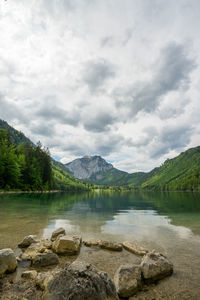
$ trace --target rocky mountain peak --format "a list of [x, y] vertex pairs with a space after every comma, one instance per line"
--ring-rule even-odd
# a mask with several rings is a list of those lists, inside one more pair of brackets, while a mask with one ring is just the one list
[[73, 160], [73, 161], [66, 164], [65, 165], [68, 169], [76, 178], [83, 179], [89, 178], [91, 175], [97, 173], [101, 171], [105, 171], [109, 170], [113, 168], [112, 164], [108, 163], [100, 156], [94, 155], [96, 156], [84, 156], [84, 157]]

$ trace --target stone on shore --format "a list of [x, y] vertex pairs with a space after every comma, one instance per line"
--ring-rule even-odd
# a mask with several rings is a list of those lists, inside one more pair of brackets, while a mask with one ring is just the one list
[[114, 281], [117, 291], [118, 295], [125, 298], [130, 297], [137, 293], [138, 290], [141, 286], [141, 270], [140, 266], [136, 265], [132, 265], [126, 264], [128, 265], [123, 265], [119, 267], [114, 276]]
[[47, 253], [52, 252], [51, 248], [52, 246], [52, 242], [46, 239], [43, 239], [39, 241], [39, 242], [31, 244], [22, 254], [21, 257], [24, 259], [33, 260], [37, 254], [42, 253]]
[[58, 256], [54, 253], [40, 253], [36, 255], [32, 262], [32, 265], [35, 267], [45, 267], [47, 266], [59, 264], [59, 260]]
[[82, 241], [80, 237], [76, 236], [72, 236], [64, 235], [66, 236], [62, 236], [54, 241], [52, 247], [53, 251], [58, 254], [74, 255], [78, 254], [79, 251], [81, 246], [81, 241]]
[[140, 246], [135, 243], [131, 242], [126, 242], [128, 241], [122, 243], [122, 244], [125, 249], [137, 255], [143, 256], [148, 253], [148, 250]]
[[64, 236], [66, 234], [65, 229], [61, 227], [62, 228], [59, 228], [52, 232], [51, 239], [51, 241], [55, 241], [59, 235], [63, 234]]
[[24, 278], [29, 279], [36, 279], [37, 275], [37, 271], [33, 270], [27, 270], [29, 271], [24, 271], [21, 276]]
[[94, 247], [99, 245], [99, 241], [93, 241], [85, 240], [87, 241], [83, 241], [84, 245], [88, 247]]
[[98, 244], [100, 248], [114, 251], [122, 251], [123, 247], [122, 248], [122, 244], [108, 241], [104, 241], [100, 240], [99, 242], [98, 240]]
[[173, 264], [164, 256], [159, 253], [151, 252], [144, 256], [141, 265], [142, 275], [144, 279], [144, 280], [149, 281], [151, 282], [156, 281], [172, 274], [173, 272]]
[[24, 238], [22, 242], [18, 244], [18, 247], [23, 248], [29, 247], [32, 243], [36, 243], [37, 241], [35, 240], [35, 236], [33, 235], [29, 235], [25, 237]]
[[107, 273], [100, 271], [91, 265], [78, 261], [76, 261], [71, 264], [67, 264], [55, 277], [51, 277], [45, 284], [46, 287], [44, 295], [43, 300], [51, 300], [49, 299], [64, 300], [72, 299], [81, 300], [119, 300], [116, 290], [115, 286], [112, 280]]
[[0, 250], [0, 278], [4, 273], [9, 272], [14, 272], [18, 265], [17, 260], [12, 249], [6, 248], [8, 249], [4, 249]]

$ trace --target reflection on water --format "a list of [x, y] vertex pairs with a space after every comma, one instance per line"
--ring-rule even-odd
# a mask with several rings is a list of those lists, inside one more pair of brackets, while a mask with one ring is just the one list
[[0, 247], [7, 246], [15, 247], [21, 238], [26, 234], [32, 233], [49, 237], [54, 228], [64, 227], [68, 233], [80, 234], [85, 238], [89, 237], [94, 238], [109, 237], [117, 240], [118, 236], [136, 240], [150, 240], [161, 238], [158, 234], [162, 232], [166, 234], [170, 232], [175, 237], [184, 238], [188, 238], [192, 233], [200, 235], [200, 195], [196, 193], [142, 193], [124, 192], [120, 193], [112, 192], [89, 192], [91, 193], [73, 194], [60, 193], [50, 194], [32, 194], [0, 195]]
[[[53, 194], [32, 194], [0, 195], [0, 248], [10, 247], [15, 248], [18, 242], [27, 234], [35, 234], [42, 236], [49, 237], [54, 229], [60, 227], [64, 227], [68, 233], [82, 235], [83, 239], [106, 239], [118, 241], [130, 240], [131, 241], [137, 241], [142, 245], [151, 249], [155, 249], [165, 254], [174, 262], [176, 271], [172, 278], [168, 279], [167, 285], [163, 282], [156, 288], [166, 292], [166, 300], [173, 291], [174, 298], [169, 299], [199, 299], [195, 296], [200, 293], [199, 283], [200, 277], [197, 266], [200, 260], [200, 194], [196, 193], [171, 193], [101, 192], [95, 192], [76, 194], [59, 193]], [[99, 267], [104, 266], [104, 269], [112, 275], [117, 265], [116, 259], [108, 252], [104, 252], [103, 257], [101, 251], [84, 250], [84, 247], [80, 254], [79, 259], [84, 259], [93, 262]], [[130, 261], [132, 257], [124, 251], [118, 258], [118, 264]], [[185, 291], [184, 296], [180, 294], [180, 290]], [[105, 266], [105, 258], [107, 263]], [[192, 288], [192, 292], [188, 292]]]

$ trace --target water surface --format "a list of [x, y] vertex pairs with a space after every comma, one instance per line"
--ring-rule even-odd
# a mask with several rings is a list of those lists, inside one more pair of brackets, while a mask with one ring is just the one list
[[[67, 233], [81, 235], [83, 239], [104, 239], [116, 241], [136, 241], [142, 246], [162, 252], [174, 263], [175, 269], [173, 276], [161, 282], [144, 295], [136, 296], [151, 299], [150, 296], [160, 299], [200, 299], [200, 197], [200, 193], [147, 193], [125, 192], [106, 192], [97, 191], [77, 194], [58, 193], [52, 194], [24, 194], [0, 195], [0, 248], [10, 247], [14, 249], [24, 236], [30, 234], [36, 234], [40, 236], [49, 237], [55, 228], [64, 227]], [[112, 276], [118, 266], [122, 263], [139, 262], [139, 258], [125, 251], [118, 253], [83, 247], [80, 254], [79, 259], [91, 262], [101, 269], [107, 271]]]

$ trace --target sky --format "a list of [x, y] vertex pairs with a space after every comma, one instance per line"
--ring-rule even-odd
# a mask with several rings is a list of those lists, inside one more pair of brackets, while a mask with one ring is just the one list
[[100, 155], [116, 167], [127, 172], [148, 171], [161, 164], [168, 158], [172, 158], [189, 148], [200, 145], [200, 20], [199, 16], [200, 0], [43, 0], [0, 0], [0, 118], [21, 131], [35, 143], [39, 140], [50, 149], [51, 155], [64, 163], [85, 155]]

